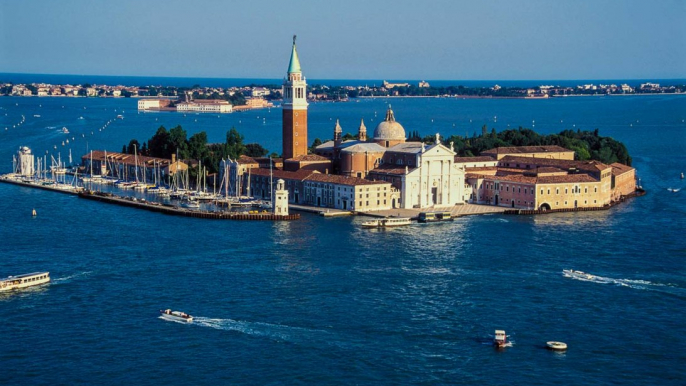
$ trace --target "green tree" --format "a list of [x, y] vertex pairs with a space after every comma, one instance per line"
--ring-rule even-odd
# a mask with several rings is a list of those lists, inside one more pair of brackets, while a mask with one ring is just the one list
[[263, 157], [269, 153], [269, 151], [257, 143], [251, 143], [245, 145], [246, 150], [244, 154], [250, 157]]
[[170, 149], [172, 153], [178, 152], [180, 159], [186, 159], [191, 158], [188, 151], [187, 136], [187, 132], [179, 125], [169, 130], [170, 142]]
[[151, 156], [165, 158], [171, 158], [171, 154], [173, 153], [173, 146], [171, 142], [171, 137], [169, 133], [164, 126], [160, 126], [155, 134], [148, 142], [148, 149]]
[[130, 154], [135, 154], [139, 152], [140, 146], [139, 142], [135, 139], [131, 139], [129, 143], [127, 149], [127, 153]]
[[232, 159], [237, 159], [241, 155], [245, 154], [246, 148], [243, 143], [244, 137], [238, 131], [234, 126], [227, 132], [226, 139], [225, 155]]

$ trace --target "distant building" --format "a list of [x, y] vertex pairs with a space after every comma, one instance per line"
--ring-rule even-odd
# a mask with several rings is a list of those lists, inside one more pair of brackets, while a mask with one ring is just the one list
[[385, 80], [383, 82], [383, 87], [387, 89], [391, 89], [397, 87], [408, 87], [411, 85], [408, 83], [390, 83]]
[[138, 110], [158, 110], [162, 108], [167, 107], [171, 104], [171, 100], [167, 99], [139, 99], [138, 102]]
[[20, 147], [14, 159], [15, 163], [14, 173], [23, 176], [29, 177], [34, 175], [34, 156], [30, 148], [24, 146]]
[[429, 88], [430, 86], [431, 85], [427, 82], [425, 81], [421, 81], [418, 83], [418, 87], [421, 88]]
[[200, 112], [223, 113], [230, 113], [233, 111], [233, 107], [228, 101], [222, 100], [196, 100], [189, 102], [183, 102], [176, 105], [177, 111], [182, 112]]

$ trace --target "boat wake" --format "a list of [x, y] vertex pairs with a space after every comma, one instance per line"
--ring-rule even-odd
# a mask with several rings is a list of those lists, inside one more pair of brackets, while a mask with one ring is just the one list
[[268, 338], [279, 341], [285, 341], [300, 344], [318, 344], [326, 342], [332, 343], [332, 334], [327, 331], [267, 323], [242, 321], [229, 319], [223, 319], [200, 317], [194, 317], [193, 325], [227, 331], [233, 331], [249, 335]]
[[52, 284], [61, 284], [68, 283], [75, 279], [90, 275], [92, 273], [89, 271], [84, 271], [86, 272], [77, 273], [69, 276], [57, 278], [52, 280], [51, 281]]
[[577, 280], [602, 284], [613, 284], [618, 286], [634, 288], [634, 289], [653, 290], [658, 290], [660, 286], [664, 289], [670, 288], [674, 289], [678, 289], [678, 287], [672, 284], [668, 284], [656, 283], [644, 280], [622, 279], [618, 279], [599, 276], [579, 271], [571, 270], [563, 270], [563, 276]]

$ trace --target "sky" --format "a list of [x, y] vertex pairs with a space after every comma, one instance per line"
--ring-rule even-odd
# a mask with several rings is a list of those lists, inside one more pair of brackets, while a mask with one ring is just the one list
[[314, 79], [534, 80], [539, 79], [646, 79], [686, 78], [686, 0], [576, 0], [490, 0], [476, 1], [448, 0], [383, 0], [311, 1], [295, 0], [263, 1], [91, 0], [0, 0], [0, 72], [22, 73], [239, 78], [281, 78], [287, 70], [293, 35], [298, 34], [297, 44], [304, 75]]

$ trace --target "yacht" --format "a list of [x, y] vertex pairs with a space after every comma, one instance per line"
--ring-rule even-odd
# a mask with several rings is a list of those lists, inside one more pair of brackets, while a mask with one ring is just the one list
[[175, 321], [184, 322], [189, 323], [193, 321], [193, 317], [183, 312], [177, 311], [172, 311], [170, 308], [165, 310], [160, 310], [161, 318], [168, 320]]
[[384, 219], [379, 219], [367, 221], [362, 223], [362, 226], [366, 228], [384, 228], [402, 226], [410, 225], [411, 223], [410, 218], [382, 218]]
[[37, 272], [33, 273], [15, 276], [10, 276], [4, 279], [0, 279], [0, 291], [6, 291], [14, 289], [17, 289], [44, 284], [50, 282], [49, 272]]
[[567, 344], [563, 342], [553, 341], [550, 341], [546, 342], [546, 347], [551, 350], [558, 351], [565, 351], [567, 348]]
[[448, 221], [455, 221], [450, 212], [421, 212], [418, 217], [418, 222], [423, 223], [435, 222]]

